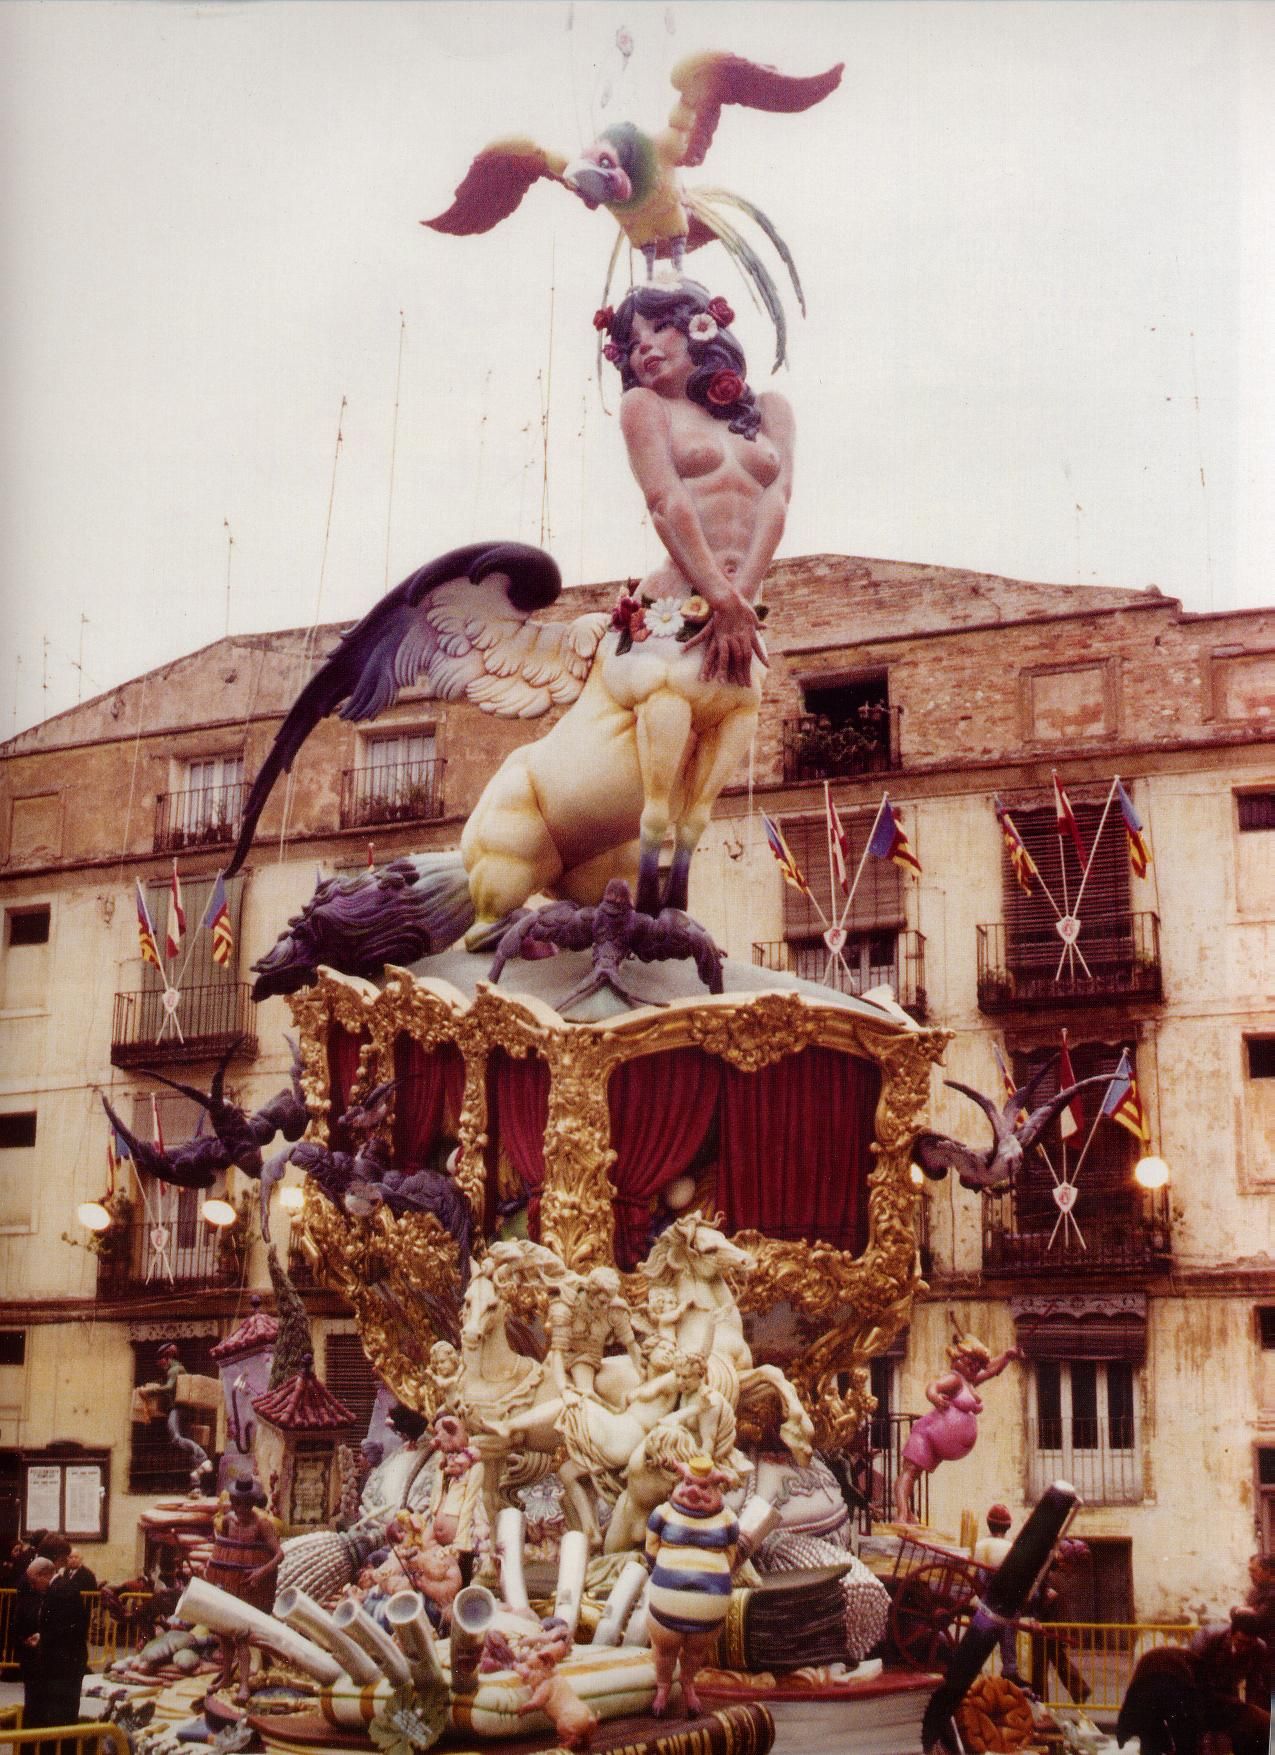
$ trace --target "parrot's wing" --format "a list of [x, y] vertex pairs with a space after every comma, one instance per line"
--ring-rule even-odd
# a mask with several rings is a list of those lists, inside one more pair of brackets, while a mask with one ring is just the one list
[[517, 138], [494, 142], [478, 153], [455, 192], [452, 204], [442, 215], [420, 222], [436, 231], [453, 235], [469, 235], [489, 231], [515, 211], [529, 188], [542, 177], [559, 181], [568, 161], [564, 155], [548, 152], [527, 138]]
[[939, 1180], [951, 1169], [968, 1186], [983, 1186], [987, 1184], [989, 1172], [989, 1153], [977, 1151], [950, 1137], [922, 1131], [913, 1142], [912, 1159], [931, 1180]]
[[822, 100], [839, 86], [843, 69], [841, 62], [822, 74], [804, 78], [786, 76], [771, 68], [728, 53], [705, 53], [681, 61], [670, 78], [680, 97], [669, 118], [668, 129], [658, 142], [662, 158], [683, 166], [700, 166], [709, 150], [723, 105], [734, 104], [761, 111], [790, 113], [804, 111]]
[[527, 616], [553, 602], [562, 591], [558, 567], [544, 551], [517, 543], [481, 543], [452, 551], [417, 571], [389, 593], [349, 632], [304, 688], [280, 728], [247, 798], [240, 837], [225, 876], [233, 876], [247, 855], [260, 814], [280, 773], [288, 771], [307, 736], [321, 718], [334, 712], [354, 723], [373, 719], [393, 704], [402, 688], [416, 683], [436, 699], [465, 699], [499, 716], [531, 718], [577, 698], [609, 620], [597, 613], [554, 624], [530, 624]]

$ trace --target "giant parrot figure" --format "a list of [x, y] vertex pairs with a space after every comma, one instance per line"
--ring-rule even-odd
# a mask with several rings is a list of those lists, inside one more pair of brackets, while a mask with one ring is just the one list
[[802, 112], [826, 98], [840, 84], [842, 64], [808, 78], [791, 77], [729, 53], [704, 53], [681, 61], [670, 77], [678, 96], [665, 128], [651, 135], [627, 121], [610, 127], [573, 159], [521, 137], [494, 141], [475, 157], [446, 211], [422, 223], [439, 232], [464, 236], [489, 231], [514, 212], [533, 183], [546, 178], [572, 191], [591, 208], [605, 206], [621, 227], [603, 295], [604, 305], [620, 246], [625, 239], [644, 254], [650, 279], [658, 257], [669, 257], [679, 273], [685, 252], [717, 239], [728, 250], [774, 322], [777, 340], [776, 367], [784, 362], [786, 327], [779, 295], [767, 268], [737, 228], [731, 209], [749, 216], [771, 241], [786, 265], [804, 314], [804, 298], [791, 254], [769, 219], [749, 201], [721, 189], [685, 189], [678, 172], [702, 164], [711, 144], [723, 105], [733, 104], [755, 110], [786, 113]]

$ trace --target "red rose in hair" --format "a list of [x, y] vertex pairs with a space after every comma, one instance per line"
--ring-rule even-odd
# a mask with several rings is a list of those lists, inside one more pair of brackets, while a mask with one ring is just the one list
[[715, 296], [709, 302], [707, 308], [708, 312], [721, 327], [729, 327], [735, 321], [735, 314], [725, 297]]
[[742, 378], [733, 371], [724, 370], [716, 373], [710, 380], [706, 388], [707, 400], [716, 407], [725, 407], [737, 402], [744, 394], [746, 387]]
[[596, 331], [605, 330], [609, 332], [615, 315], [614, 308], [607, 306], [595, 311], [592, 321]]

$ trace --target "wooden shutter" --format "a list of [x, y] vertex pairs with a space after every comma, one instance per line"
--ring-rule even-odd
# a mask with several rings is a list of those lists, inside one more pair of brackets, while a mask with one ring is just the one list
[[[897, 930], [904, 924], [903, 872], [891, 861], [870, 857], [866, 860], [845, 926], [850, 933]], [[781, 824], [784, 836], [820, 907], [827, 913], [830, 905], [829, 860], [826, 817], [821, 813], [817, 816], [788, 817]], [[785, 938], [807, 939], [821, 935], [823, 926], [812, 899], [785, 882], [784, 889]], [[848, 877], [852, 882], [877, 814], [873, 812], [841, 813], [841, 821], [849, 839]], [[838, 915], [843, 898], [839, 887], [836, 896]]]
[[[170, 986], [179, 980], [183, 990], [238, 982], [243, 882], [241, 876], [226, 882], [225, 889], [236, 950], [229, 964], [221, 967], [212, 958], [212, 933], [201, 926], [211, 898], [216, 875], [188, 878], [179, 871], [187, 932], [179, 957], [165, 963]], [[164, 953], [171, 898], [171, 876], [148, 883], [147, 903], [162, 957]], [[158, 992], [164, 985], [152, 964], [143, 964], [143, 991]]]
[[354, 1413], [353, 1428], [365, 1431], [369, 1425], [379, 1384], [357, 1334], [328, 1334], [324, 1342], [324, 1381], [328, 1389]]
[[[1125, 1128], [1106, 1118], [1099, 1119], [1077, 1180], [1078, 1197], [1073, 1213], [1083, 1229], [1086, 1218], [1110, 1220], [1126, 1215], [1133, 1219], [1141, 1210], [1140, 1194], [1132, 1179], [1132, 1167], [1138, 1155], [1137, 1141]], [[1053, 1180], [1043, 1160], [1037, 1154], [1019, 1179], [1014, 1194], [1018, 1231], [1052, 1230], [1059, 1213], [1052, 1196]], [[1090, 1042], [1068, 1045], [1076, 1080], [1114, 1072], [1126, 1047], [1136, 1074], [1136, 1044]], [[1079, 1095], [1084, 1114], [1084, 1128], [1067, 1143], [1068, 1164], [1073, 1168], [1106, 1095], [1097, 1084]], [[1014, 1075], [1020, 1087], [1056, 1049], [1051, 1048], [1013, 1055]], [[1056, 1170], [1062, 1172], [1063, 1146], [1057, 1116], [1043, 1135], [1042, 1143]], [[1052, 1066], [1031, 1098], [1033, 1108], [1045, 1103], [1059, 1091], [1058, 1065]]]
[[[1130, 914], [1130, 870], [1125, 836], [1118, 808], [1112, 806], [1100, 836], [1097, 830], [1103, 814], [1101, 805], [1072, 802], [1082, 841], [1092, 858], [1079, 909], [1081, 925], [1080, 947], [1092, 969], [1091, 949], [1102, 963], [1132, 957], [1132, 924]], [[1006, 855], [1003, 861], [1004, 910], [1009, 965], [1014, 970], [1038, 975], [1057, 966], [1062, 943], [1055, 928], [1056, 914], [1040, 883], [1034, 883], [1030, 896], [1020, 890]], [[1065, 834], [1060, 845], [1054, 808], [1024, 809], [1008, 804], [1015, 826], [1059, 908], [1074, 913], [1083, 873], [1074, 845]]]

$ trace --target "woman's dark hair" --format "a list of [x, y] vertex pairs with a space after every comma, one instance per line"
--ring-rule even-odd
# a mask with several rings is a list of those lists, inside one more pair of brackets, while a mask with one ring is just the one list
[[405, 1440], [411, 1442], [420, 1438], [427, 1429], [427, 1423], [423, 1416], [414, 1410], [401, 1404], [397, 1404], [391, 1409], [386, 1417], [386, 1423]]
[[[747, 438], [755, 439], [762, 421], [754, 392], [747, 386], [745, 353], [730, 329], [718, 322], [716, 335], [711, 341], [697, 341], [688, 334], [691, 320], [700, 314], [710, 315], [710, 293], [696, 282], [684, 281], [675, 289], [645, 285], [633, 288], [615, 312], [607, 332], [620, 357], [616, 362], [625, 391], [639, 384], [630, 361], [633, 320], [639, 315], [651, 322], [669, 322], [687, 337], [690, 356], [695, 368], [685, 388], [688, 398]], [[709, 399], [709, 387], [720, 374], [731, 374], [742, 384], [742, 393], [728, 404]]]

